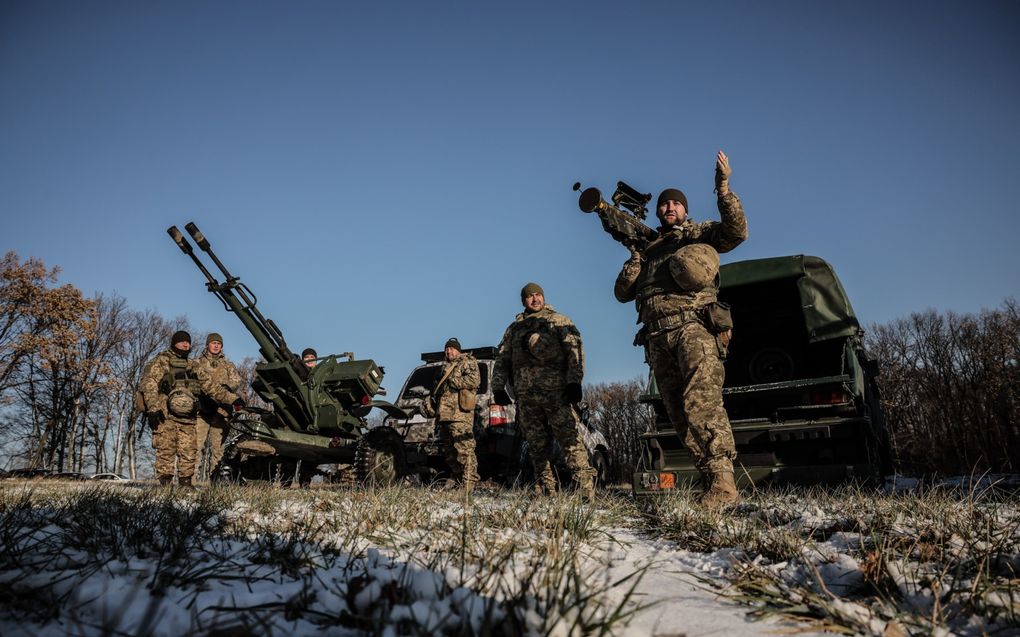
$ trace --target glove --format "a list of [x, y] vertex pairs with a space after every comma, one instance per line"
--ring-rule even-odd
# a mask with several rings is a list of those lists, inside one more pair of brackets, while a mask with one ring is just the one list
[[493, 402], [497, 405], [506, 406], [511, 404], [511, 399], [507, 391], [503, 389], [498, 389], [493, 391]]
[[578, 383], [568, 383], [565, 388], [565, 392], [568, 403], [575, 404], [581, 402], [583, 395], [582, 385]]
[[729, 187], [728, 180], [733, 171], [730, 167], [728, 158], [723, 151], [718, 151], [715, 176], [715, 192], [721, 197], [729, 193]]
[[242, 410], [246, 405], [245, 399], [239, 397], [231, 403], [234, 412], [238, 412]]
[[160, 424], [165, 420], [165, 414], [161, 411], [153, 411], [146, 414], [148, 423], [151, 430], [155, 432]]

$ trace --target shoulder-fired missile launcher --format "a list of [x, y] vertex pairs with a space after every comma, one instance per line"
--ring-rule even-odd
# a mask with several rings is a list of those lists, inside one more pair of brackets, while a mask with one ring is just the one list
[[381, 467], [400, 466], [401, 440], [390, 428], [369, 429], [364, 417], [375, 407], [396, 418], [407, 418], [408, 414], [388, 402], [375, 399], [380, 390], [384, 371], [370, 359], [355, 360], [351, 353], [323, 357], [311, 368], [289, 349], [280, 329], [256, 307], [257, 298], [247, 286], [229, 272], [211, 249], [209, 242], [193, 222], [184, 227], [200, 250], [206, 253], [225, 278], [221, 282], [211, 273], [176, 226], [169, 228], [168, 233], [183, 252], [191, 258], [207, 280], [206, 286], [242, 323], [258, 344], [263, 360], [256, 365], [252, 389], [270, 408], [241, 407], [230, 418], [230, 431], [221, 465], [214, 472], [216, 478], [307, 483], [323, 464], [351, 464], [361, 479], [372, 479]]

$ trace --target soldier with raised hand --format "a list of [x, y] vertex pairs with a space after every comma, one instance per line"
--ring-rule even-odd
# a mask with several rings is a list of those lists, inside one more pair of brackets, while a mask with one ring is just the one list
[[[200, 397], [199, 411], [196, 420], [197, 453], [200, 458], [208, 438], [211, 448], [210, 469], [215, 469], [219, 464], [223, 455], [223, 445], [228, 429], [226, 420], [230, 413], [204, 392]], [[237, 395], [243, 383], [243, 379], [234, 364], [223, 355], [223, 337], [217, 333], [212, 333], [207, 336], [205, 349], [195, 361], [196, 370], [206, 373], [214, 385], [222, 388]]]
[[205, 371], [198, 369], [189, 357], [191, 346], [191, 335], [181, 329], [172, 335], [169, 348], [156, 356], [148, 365], [139, 387], [148, 410], [150, 422], [154, 423], [153, 442], [156, 453], [156, 474], [161, 485], [170, 485], [173, 480], [176, 464], [178, 483], [180, 487], [191, 488], [197, 457], [197, 444], [196, 425], [200, 396], [205, 393], [218, 403], [239, 407], [245, 404], [240, 397], [221, 386], [216, 385]]
[[520, 291], [524, 309], [508, 327], [498, 348], [493, 375], [494, 401], [501, 405], [511, 404], [506, 387], [512, 385], [516, 398], [518, 424], [524, 433], [539, 489], [547, 493], [555, 492], [557, 486], [549, 456], [549, 442], [552, 437], [559, 442], [578, 488], [590, 501], [594, 496], [594, 474], [579, 435], [579, 422], [575, 405], [581, 401], [584, 363], [583, 347], [580, 334], [571, 319], [546, 304], [543, 290], [537, 283], [529, 283]]
[[680, 189], [668, 188], [657, 197], [657, 216], [661, 224], [658, 236], [640, 253], [634, 250], [618, 275], [614, 291], [619, 302], [635, 301], [642, 327], [635, 344], [643, 344], [668, 413], [679, 436], [692, 455], [705, 487], [700, 501], [707, 506], [721, 506], [739, 501], [732, 465], [736, 455], [732, 429], [723, 405], [724, 362], [732, 326], [727, 306], [717, 303], [719, 254], [731, 250], [748, 238], [747, 225], [741, 201], [729, 188], [730, 167], [727, 155], [721, 151], [717, 154], [715, 183], [721, 221], [694, 222], [689, 218], [686, 197]]
[[444, 345], [445, 364], [438, 383], [430, 398], [434, 407], [438, 433], [443, 450], [456, 482], [462, 484], [466, 493], [471, 493], [478, 480], [475, 440], [473, 431], [476, 397], [481, 378], [477, 362], [471, 354], [463, 352], [459, 339], [451, 338]]

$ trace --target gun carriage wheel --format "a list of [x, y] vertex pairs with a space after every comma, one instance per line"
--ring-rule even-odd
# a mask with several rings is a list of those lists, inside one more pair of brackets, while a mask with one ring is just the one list
[[408, 475], [408, 468], [404, 453], [403, 444], [398, 434], [391, 429], [381, 427], [369, 431], [358, 443], [355, 453], [354, 469], [358, 483], [367, 486], [387, 486], [395, 484]]

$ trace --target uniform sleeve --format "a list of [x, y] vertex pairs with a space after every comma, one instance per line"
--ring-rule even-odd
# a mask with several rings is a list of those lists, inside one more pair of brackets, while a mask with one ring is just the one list
[[464, 361], [456, 373], [451, 375], [449, 382], [452, 389], [457, 390], [468, 389], [477, 390], [480, 384], [480, 374], [477, 362], [473, 357]]
[[492, 386], [494, 390], [505, 389], [506, 386], [511, 384], [512, 368], [513, 341], [512, 337], [513, 327], [512, 323], [506, 330], [502, 339], [498, 347], [494, 363]]
[[583, 346], [580, 332], [568, 318], [565, 323], [560, 327], [563, 346], [566, 359], [566, 376], [565, 380], [566, 384], [581, 383], [584, 375], [584, 357]]
[[617, 277], [614, 287], [614, 294], [617, 300], [622, 303], [633, 301], [636, 297], [636, 282], [641, 270], [641, 262], [636, 258], [631, 258], [626, 261]]
[[226, 380], [225, 384], [230, 391], [237, 393], [240, 389], [244, 382], [236, 366], [232, 362], [227, 361]]
[[718, 197], [718, 206], [721, 222], [712, 222], [711, 226], [702, 236], [703, 241], [710, 244], [720, 253], [729, 252], [748, 238], [748, 230], [746, 218], [740, 199], [731, 191], [725, 195]]
[[212, 375], [206, 366], [202, 365], [196, 365], [195, 367], [202, 392], [213, 399], [216, 402], [224, 405], [228, 405], [240, 398], [237, 394], [229, 390], [221, 383], [216, 383]]
[[146, 407], [150, 412], [162, 411], [166, 413], [164, 396], [159, 392], [159, 385], [160, 381], [166, 372], [166, 368], [164, 364], [164, 358], [160, 356], [149, 362], [146, 367], [139, 385], [139, 389], [142, 393]]

